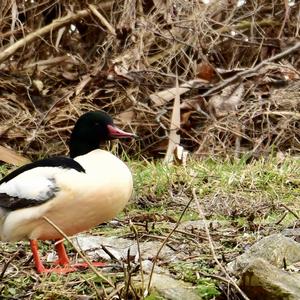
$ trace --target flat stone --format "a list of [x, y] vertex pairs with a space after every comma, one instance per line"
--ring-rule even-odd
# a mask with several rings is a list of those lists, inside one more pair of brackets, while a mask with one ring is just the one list
[[283, 299], [288, 300], [300, 300], [300, 274], [295, 273], [291, 274], [276, 267], [272, 265], [265, 260], [260, 258], [252, 260], [244, 270], [239, 284], [241, 288], [247, 295], [250, 299], [263, 300], [279, 300]]
[[300, 228], [295, 228], [293, 229], [285, 229], [281, 232], [282, 234], [283, 235], [289, 237], [296, 237], [300, 236]]
[[261, 258], [273, 265], [282, 268], [285, 261], [288, 266], [296, 262], [300, 261], [300, 244], [296, 242], [292, 239], [284, 236], [281, 234], [274, 234], [263, 238], [250, 247], [246, 252], [238, 257], [232, 262], [227, 265], [229, 271], [235, 273], [240, 273], [254, 260], [252, 259]]
[[[151, 273], [153, 265], [153, 262], [149, 260], [143, 260], [142, 263], [142, 268], [144, 273], [149, 274]], [[163, 268], [156, 265], [154, 267], [154, 272], [157, 274], [166, 274], [166, 275], [170, 274], [168, 270], [168, 269]]]
[[194, 229], [201, 230], [205, 230], [205, 226], [206, 226], [210, 229], [214, 230], [219, 228], [223, 226], [226, 222], [228, 225], [228, 222], [221, 220], [223, 221], [213, 220], [193, 220], [191, 221], [186, 221], [181, 223], [178, 227], [178, 229], [183, 230], [189, 230], [189, 231]]
[[[192, 285], [184, 282], [180, 280], [177, 280], [167, 275], [154, 273], [151, 282], [151, 289], [157, 292], [163, 299], [174, 300], [201, 300], [202, 298], [196, 292]], [[149, 276], [145, 276], [145, 282], [147, 283], [149, 279]]]
[[[81, 250], [85, 251], [87, 255], [94, 259], [102, 259], [109, 260], [112, 258], [102, 249], [102, 245], [116, 258], [119, 260], [127, 259], [128, 254], [137, 262], [139, 261], [139, 256], [137, 244], [135, 240], [115, 237], [105, 237], [82, 235], [78, 235], [73, 241]], [[162, 241], [143, 241], [139, 243], [141, 255], [142, 260], [151, 260], [156, 256], [158, 251], [161, 246]], [[159, 259], [164, 260], [176, 260], [177, 254], [174, 250], [170, 249], [168, 246], [164, 246], [159, 255]]]

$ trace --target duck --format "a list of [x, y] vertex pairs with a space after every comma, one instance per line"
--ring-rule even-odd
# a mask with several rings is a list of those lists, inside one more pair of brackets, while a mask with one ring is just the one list
[[[61, 231], [68, 236], [72, 236], [112, 219], [124, 208], [130, 199], [133, 191], [133, 180], [131, 171], [125, 163], [110, 152], [102, 149], [103, 144], [113, 139], [136, 138], [136, 134], [123, 131], [114, 124], [112, 117], [103, 111], [98, 110], [85, 113], [78, 118], [72, 131], [69, 142], [69, 156], [61, 156], [42, 159], [19, 167], [0, 180], [0, 240], [6, 242], [15, 242], [23, 240], [29, 240], [35, 266], [38, 273], [66, 273], [78, 270], [84, 263], [72, 265], [64, 247]], [[43, 241], [50, 240], [56, 241], [55, 247], [58, 257], [54, 267], [46, 268], [40, 258], [38, 244], [39, 240]], [[47, 221], [48, 219], [59, 228], [60, 232]], [[102, 265], [94, 262], [95, 266]]]

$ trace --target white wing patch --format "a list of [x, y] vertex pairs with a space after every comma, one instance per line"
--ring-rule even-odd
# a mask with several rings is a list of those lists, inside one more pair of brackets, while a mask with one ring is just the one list
[[24, 172], [12, 179], [7, 182], [2, 183], [0, 186], [0, 193], [4, 193], [12, 197], [17, 197], [23, 199], [28, 199], [40, 201], [45, 201], [50, 198], [57, 189], [55, 181], [55, 176], [57, 172], [61, 168], [53, 167], [38, 167]]

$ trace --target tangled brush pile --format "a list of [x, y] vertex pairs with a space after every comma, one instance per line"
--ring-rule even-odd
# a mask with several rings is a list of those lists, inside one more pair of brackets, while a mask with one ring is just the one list
[[[137, 143], [124, 145], [129, 152], [150, 157], [164, 156], [174, 130], [176, 131], [176, 143], [180, 142], [183, 147], [197, 155], [240, 155], [246, 153], [254, 156], [268, 153], [272, 150], [295, 153], [300, 149], [299, 114], [300, 83], [299, 2], [274, 0], [240, 1], [218, 0], [204, 1], [177, 0], [93, 1], [55, 1], [22, 1], [4, 0], [0, 10], [0, 124], [1, 144], [14, 149], [28, 156], [65, 154], [67, 150], [66, 140], [77, 117], [87, 110], [102, 109], [114, 115], [118, 125], [129, 126], [143, 138]], [[172, 113], [181, 117], [176, 121], [171, 121]]]

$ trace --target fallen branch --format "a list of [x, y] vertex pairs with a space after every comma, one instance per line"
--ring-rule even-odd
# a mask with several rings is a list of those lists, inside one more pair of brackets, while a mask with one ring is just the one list
[[220, 90], [233, 83], [239, 79], [243, 79], [247, 77], [247, 76], [251, 76], [256, 75], [252, 73], [255, 73], [264, 66], [271, 62], [275, 61], [284, 57], [294, 52], [300, 48], [300, 42], [297, 42], [295, 45], [278, 54], [271, 57], [270, 58], [263, 61], [254, 67], [238, 73], [234, 76], [226, 80], [225, 80], [216, 86], [212, 88], [203, 94], [202, 96], [208, 96]]

